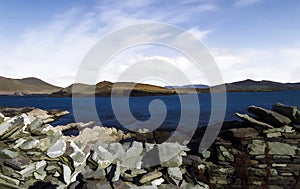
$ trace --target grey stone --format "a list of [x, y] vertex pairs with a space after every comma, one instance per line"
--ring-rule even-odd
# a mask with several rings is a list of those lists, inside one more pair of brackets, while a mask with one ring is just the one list
[[23, 117], [19, 116], [17, 116], [12, 118], [0, 124], [0, 139], [2, 139], [2, 140], [7, 138], [24, 126], [23, 121]]
[[68, 186], [71, 183], [76, 181], [76, 178], [79, 173], [80, 172], [73, 172], [73, 174], [70, 168], [68, 168], [70, 167], [64, 164], [62, 164], [63, 171], [63, 175], [64, 181]]
[[6, 161], [4, 163], [8, 166], [18, 171], [20, 171], [25, 168], [31, 163], [31, 160], [27, 158], [20, 157], [16, 157], [18, 158], [4, 160]]
[[109, 182], [105, 181], [104, 181], [90, 180], [92, 181], [88, 181], [84, 184], [83, 188], [88, 189], [112, 189], [112, 188]]
[[159, 158], [162, 165], [167, 166], [179, 167], [182, 163], [182, 156], [185, 155], [185, 151], [189, 151], [189, 149], [188, 148], [177, 143], [163, 143], [158, 145]]
[[20, 182], [18, 179], [15, 179], [7, 176], [0, 173], [0, 182], [1, 184], [1, 180], [2, 180], [11, 184], [16, 185], [14, 186], [19, 186]]
[[284, 126], [279, 128], [275, 128], [262, 131], [264, 132], [262, 133], [269, 134], [275, 134], [275, 135], [279, 133], [281, 134], [282, 133], [286, 133], [288, 134], [296, 132], [292, 129], [294, 128], [286, 125]]
[[112, 184], [114, 189], [128, 189], [129, 187], [125, 184], [127, 183], [125, 183], [121, 180], [117, 180], [119, 181], [114, 181]]
[[49, 115], [47, 111], [37, 108], [36, 108], [31, 111], [27, 113], [27, 114], [31, 121], [35, 120], [37, 118], [43, 120], [43, 123], [49, 123], [55, 121], [55, 120], [52, 115]]
[[211, 153], [210, 151], [206, 150], [201, 153], [204, 159], [205, 158], [206, 159], [210, 157]]
[[292, 146], [288, 144], [279, 142], [268, 142], [269, 154], [276, 155], [274, 154], [279, 155], [289, 155], [294, 156], [296, 152], [297, 147], [296, 146]]
[[[234, 162], [234, 157], [224, 146], [220, 146], [219, 149], [219, 158], [221, 161], [225, 161], [226, 158], [226, 160], [230, 162]], [[224, 157], [225, 159], [223, 159]]]
[[252, 155], [263, 155], [265, 154], [266, 144], [264, 141], [260, 140], [253, 140], [251, 144], [248, 145], [249, 154]]
[[66, 142], [63, 140], [57, 140], [55, 144], [48, 149], [47, 154], [49, 157], [54, 158], [62, 156], [65, 153], [66, 149]]
[[277, 132], [273, 133], [268, 133], [267, 136], [269, 138], [273, 138], [281, 136], [281, 133], [280, 132]]
[[69, 141], [70, 143], [71, 148], [72, 146], [73, 151], [74, 152], [69, 155], [72, 159], [74, 163], [75, 168], [76, 167], [81, 165], [84, 164], [84, 163], [89, 155], [89, 153], [87, 153], [87, 154], [83, 152], [79, 146], [75, 143], [73, 142], [75, 141]]
[[235, 115], [241, 119], [252, 124], [255, 128], [259, 130], [271, 129], [274, 127], [268, 124], [257, 120], [251, 117], [246, 114], [244, 114], [236, 113]]
[[179, 167], [169, 167], [168, 169], [168, 173], [171, 178], [178, 180], [182, 180], [182, 173]]
[[135, 140], [132, 144], [132, 146], [126, 151], [126, 155], [129, 157], [134, 157], [140, 155], [143, 151], [143, 144], [140, 142], [136, 142]]
[[24, 178], [31, 176], [34, 171], [35, 171], [36, 167], [36, 163], [31, 163], [30, 165], [26, 166], [26, 168], [18, 172], [18, 173], [22, 175], [23, 179]]
[[291, 122], [290, 118], [287, 117], [276, 112], [269, 110], [267, 110], [263, 108], [254, 106], [250, 106], [248, 109], [249, 112], [258, 117], [265, 122], [276, 127], [278, 127], [290, 124]]
[[0, 157], [3, 158], [12, 158], [10, 159], [18, 157], [19, 155], [18, 151], [17, 151], [13, 149], [2, 149], [0, 152]]
[[27, 128], [28, 128], [29, 132], [33, 134], [38, 134], [36, 135], [41, 134], [42, 134], [42, 128], [43, 130], [42, 124], [43, 126], [43, 121], [40, 119], [34, 119], [29, 125]]
[[114, 155], [116, 159], [120, 159], [120, 161], [123, 157], [124, 159], [125, 154], [125, 150], [124, 150], [122, 145], [119, 143], [111, 143], [109, 146], [108, 150]]
[[106, 174], [104, 169], [96, 169], [95, 171], [91, 169], [87, 166], [85, 170], [85, 171], [82, 172], [83, 178], [87, 179], [100, 180], [105, 180], [105, 178]]
[[[230, 130], [232, 133], [233, 137], [238, 138], [255, 138], [258, 134], [258, 133], [255, 129], [251, 128], [233, 128], [235, 129], [230, 129]], [[245, 115], [244, 115], [237, 113], [237, 117], [238, 115], [241, 116], [247, 116]]]
[[38, 140], [29, 140], [31, 141], [27, 141], [23, 143], [20, 147], [22, 150], [29, 150], [35, 148], [39, 145], [40, 141]]
[[162, 176], [162, 173], [156, 170], [151, 172], [150, 172], [145, 175], [141, 178], [139, 182], [142, 184], [149, 182]]
[[298, 124], [300, 124], [300, 111], [297, 107], [293, 106], [289, 106], [279, 103], [277, 103], [272, 106], [273, 110], [277, 112], [290, 118], [293, 122], [293, 123]]

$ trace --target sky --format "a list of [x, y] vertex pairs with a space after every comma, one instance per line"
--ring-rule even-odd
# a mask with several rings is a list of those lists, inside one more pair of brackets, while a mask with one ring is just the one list
[[[87, 52], [100, 40], [109, 33], [130, 25], [141, 23], [154, 22], [170, 24], [182, 28], [202, 41], [212, 54], [225, 82], [232, 82], [246, 79], [263, 80], [269, 80], [281, 82], [300, 82], [300, 40], [300, 0], [187, 0], [183, 1], [135, 0], [130, 1], [80, 0], [54, 0], [48, 1], [28, 0], [24, 1], [12, 0], [0, 0], [0, 76], [15, 78], [36, 77], [53, 84], [64, 87], [73, 83], [80, 65]], [[188, 58], [184, 55], [169, 49], [153, 45], [149, 46], [132, 48], [119, 54], [111, 61], [103, 75], [99, 79], [114, 81], [127, 68], [140, 61], [151, 60], [155, 66], [155, 62], [165, 61], [178, 66], [190, 79], [190, 83], [197, 84], [208, 84], [204, 74], [199, 74], [190, 64]], [[188, 83], [173, 83], [177, 84], [190, 84]]]

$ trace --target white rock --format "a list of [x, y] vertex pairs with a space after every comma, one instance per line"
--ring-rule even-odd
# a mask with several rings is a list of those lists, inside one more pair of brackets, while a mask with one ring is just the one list
[[158, 178], [160, 179], [156, 179], [151, 182], [151, 184], [157, 186], [161, 185], [164, 181], [164, 179], [162, 178]]
[[26, 142], [27, 141], [23, 138], [18, 139], [15, 143], [16, 143], [14, 147], [15, 149], [20, 147], [22, 144]]
[[114, 176], [112, 180], [113, 181], [118, 181], [120, 177], [121, 172], [120, 169], [120, 162], [118, 161], [116, 165], [116, 170], [114, 174]]
[[54, 158], [62, 156], [65, 153], [66, 149], [66, 142], [63, 140], [57, 140], [57, 141], [53, 146], [48, 149], [47, 154], [50, 158]]
[[63, 164], [62, 167], [63, 165], [63, 177], [66, 184], [72, 183], [71, 182], [71, 170], [68, 166]]
[[35, 148], [39, 145], [40, 141], [38, 140], [34, 140], [30, 141], [24, 143], [19, 147], [23, 150], [29, 150]]

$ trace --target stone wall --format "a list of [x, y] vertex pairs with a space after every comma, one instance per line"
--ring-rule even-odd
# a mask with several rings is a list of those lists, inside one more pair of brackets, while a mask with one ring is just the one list
[[263, 188], [283, 189], [300, 188], [299, 178], [300, 164], [300, 154], [299, 150], [300, 138], [297, 125], [300, 121], [299, 117], [300, 113], [298, 109], [294, 107], [286, 106], [277, 103], [273, 107], [273, 111], [253, 106], [249, 107], [248, 111], [252, 113], [252, 116], [238, 114], [236, 115], [245, 121], [240, 124], [238, 128], [223, 129], [214, 144], [209, 150], [211, 154], [210, 157], [202, 161], [199, 167], [201, 171], [202, 177], [208, 178], [207, 181], [211, 188]]

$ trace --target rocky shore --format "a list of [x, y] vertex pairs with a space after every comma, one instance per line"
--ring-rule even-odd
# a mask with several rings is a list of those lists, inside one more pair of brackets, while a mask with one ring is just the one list
[[[300, 112], [297, 108], [277, 103], [273, 105], [272, 111], [259, 107], [251, 106], [247, 109], [251, 115], [236, 113], [243, 121], [225, 123], [217, 139], [209, 149], [199, 154], [197, 148], [206, 129], [202, 127], [196, 131], [192, 140], [187, 143], [164, 142], [171, 135], [170, 131], [159, 130], [152, 133], [142, 130], [138, 133], [125, 133], [117, 129], [100, 126], [96, 126], [92, 123], [74, 123], [63, 126], [52, 127], [49, 123], [68, 112], [48, 111], [37, 109], [16, 110], [0, 109], [0, 169], [0, 188], [113, 188], [117, 189], [130, 188], [196, 188], [200, 189], [217, 188], [270, 188], [275, 189], [300, 188], [300, 153], [299, 149], [300, 145]], [[78, 128], [80, 132], [78, 136], [64, 136], [62, 132]]]

